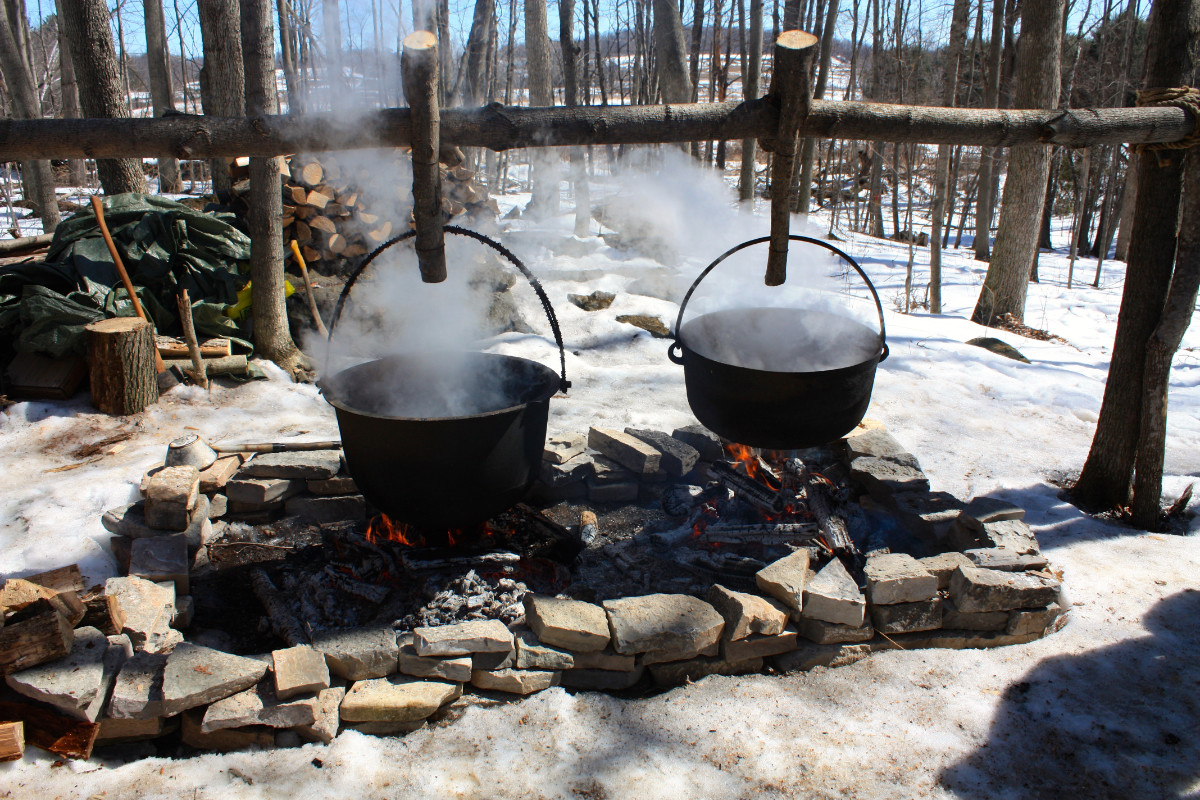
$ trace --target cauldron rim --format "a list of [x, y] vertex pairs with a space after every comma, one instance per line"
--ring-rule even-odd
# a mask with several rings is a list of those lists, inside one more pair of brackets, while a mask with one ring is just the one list
[[521, 402], [500, 408], [474, 414], [431, 417], [414, 417], [382, 414], [361, 409], [351, 405], [337, 397], [339, 388], [336, 383], [340, 377], [353, 370], [388, 361], [396, 361], [406, 358], [419, 357], [423, 359], [432, 354], [428, 351], [412, 351], [391, 354], [362, 362], [338, 371], [321, 382], [320, 389], [327, 402], [336, 409], [358, 416], [387, 421], [428, 423], [433, 424], [485, 418], [511, 413], [530, 404], [551, 398], [558, 392], [559, 375], [550, 368], [536, 361], [517, 356], [477, 351], [448, 351], [453, 353], [488, 359], [499, 359], [510, 364], [528, 365], [536, 374], [541, 373], [543, 390]]

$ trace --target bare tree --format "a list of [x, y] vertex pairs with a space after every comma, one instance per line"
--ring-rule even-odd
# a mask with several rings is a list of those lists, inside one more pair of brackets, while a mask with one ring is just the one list
[[[84, 116], [90, 118], [129, 118], [130, 111], [125, 99], [105, 0], [66, 0], [62, 4], [60, 22], [64, 25], [79, 86], [80, 103]], [[146, 191], [146, 183], [139, 159], [97, 159], [97, 171], [106, 194]]]
[[692, 97], [692, 85], [688, 73], [682, 21], [678, 6], [671, 0], [653, 0], [654, 22], [654, 34], [663, 101], [667, 103], [689, 103]]
[[[821, 35], [821, 52], [816, 83], [813, 92], [813, 99], [822, 99], [826, 90], [833, 46], [833, 37], [840, 0], [829, 0], [826, 20]], [[809, 212], [815, 144], [815, 140], [811, 136], [803, 139], [803, 147], [799, 163], [799, 174], [795, 205], [796, 210], [805, 215]]]
[[[64, 26], [60, 23], [57, 27], [58, 34], [60, 87], [63, 119], [80, 118], [79, 92]], [[86, 165], [83, 159], [70, 159], [68, 163], [68, 182], [74, 186], [83, 186], [87, 183]], [[56, 7], [60, 21], [62, 17], [61, 9], [62, 0], [56, 0]]]
[[[977, 184], [976, 223], [973, 247], [976, 260], [990, 261], [991, 243], [991, 225], [993, 214], [993, 174], [999, 157], [999, 148], [982, 147]], [[984, 104], [985, 108], [997, 108], [999, 103], [1001, 68], [1001, 53], [1004, 25], [1004, 0], [993, 0], [991, 34], [988, 52], [988, 65]]]
[[[576, 56], [578, 48], [575, 44], [573, 34], [574, 0], [560, 0], [559, 6], [560, 28], [560, 47], [562, 54], [564, 80], [565, 102], [569, 108], [578, 105], [578, 93], [576, 69]], [[575, 215], [574, 232], [576, 236], [585, 237], [590, 233], [590, 193], [585, 159], [582, 147], [571, 147], [569, 152], [571, 175], [575, 198]]]
[[[147, 60], [154, 116], [161, 116], [175, 111], [169, 66], [169, 49], [167, 44], [164, 18], [161, 0], [144, 0], [143, 4], [146, 30]], [[160, 193], [174, 193], [181, 191], [177, 161], [172, 155], [162, 155], [158, 160]]]
[[[202, 105], [206, 115], [230, 117], [242, 116], [245, 112], [245, 84], [238, 0], [205, 0], [197, 5], [202, 36], [204, 63], [200, 78]], [[209, 160], [214, 191], [230, 191], [231, 185], [228, 161], [220, 157]]]
[[[763, 9], [762, 0], [751, 0], [750, 9], [749, 52], [747, 62], [747, 73], [744, 77], [744, 98], [749, 99], [756, 99], [760, 93], [763, 29]], [[756, 139], [750, 138], [742, 141], [742, 160], [739, 181], [739, 198], [743, 201], [752, 199], [755, 185]]]
[[471, 106], [480, 105], [486, 92], [486, 58], [491, 44], [492, 34], [492, 20], [495, 8], [495, 0], [476, 0], [471, 27], [466, 50], [465, 74], [462, 83], [462, 99], [465, 104]]
[[[1051, 156], [1040, 144], [1011, 147], [995, 250], [972, 318], [977, 323], [986, 324], [1007, 313], [1023, 321], [1028, 282], [1037, 246], [1038, 224], [1044, 203]], [[1044, 0], [1022, 4], [1022, 31], [1018, 46], [1014, 103], [1017, 108], [1052, 108], [1057, 105], [1060, 89], [1060, 60], [1065, 0]]]
[[[550, 51], [545, 0], [524, 0], [525, 15], [526, 49], [529, 77], [530, 105], [539, 107], [552, 106], [554, 101], [552, 83]], [[529, 208], [537, 216], [546, 217], [558, 214], [559, 188], [557, 159], [553, 152], [543, 149], [531, 150], [531, 165], [533, 169], [533, 196]]]

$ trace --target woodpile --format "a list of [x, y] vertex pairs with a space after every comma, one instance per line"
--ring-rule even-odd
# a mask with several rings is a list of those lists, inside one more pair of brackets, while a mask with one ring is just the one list
[[[282, 160], [283, 237], [286, 255], [294, 261], [286, 244], [295, 239], [307, 264], [330, 263], [361, 257], [389, 239], [412, 228], [412, 200], [408, 149], [395, 149], [368, 166], [359, 155], [353, 166], [339, 162], [335, 154], [293, 155]], [[451, 150], [459, 163], [449, 166], [441, 164], [444, 222], [465, 222], [476, 228], [496, 219], [499, 209], [471, 169], [461, 163], [461, 152]], [[231, 161], [231, 172], [234, 182], [229, 204], [239, 216], [246, 217], [249, 206], [249, 158], [242, 157]], [[387, 185], [387, 180], [387, 176], [397, 177]]]

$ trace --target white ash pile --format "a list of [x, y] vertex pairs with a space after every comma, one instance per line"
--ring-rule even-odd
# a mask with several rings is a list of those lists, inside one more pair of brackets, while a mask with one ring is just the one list
[[530, 590], [524, 582], [503, 576], [481, 575], [471, 568], [465, 575], [450, 577], [443, 581], [428, 581], [425, 592], [426, 604], [417, 612], [398, 621], [397, 627], [403, 631], [421, 627], [432, 627], [470, 620], [498, 619], [508, 626], [524, 620], [523, 599]]

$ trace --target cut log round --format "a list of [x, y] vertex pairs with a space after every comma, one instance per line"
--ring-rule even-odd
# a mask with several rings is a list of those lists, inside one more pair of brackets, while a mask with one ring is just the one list
[[299, 170], [298, 177], [304, 183], [310, 186], [316, 186], [320, 184], [324, 178], [324, 169], [320, 163], [313, 161], [305, 165]]
[[25, 749], [24, 726], [22, 721], [0, 723], [0, 762], [20, 760], [23, 756]]
[[309, 225], [301, 221], [294, 222], [294, 237], [297, 242], [302, 245], [307, 244], [312, 241], [312, 233]]
[[345, 237], [336, 233], [331, 235], [327, 243], [328, 250], [334, 254], [341, 255], [347, 250], [348, 243]]
[[316, 190], [308, 192], [305, 202], [307, 205], [322, 209], [332, 200], [332, 197]]
[[154, 367], [155, 345], [152, 329], [148, 322], [136, 317], [115, 317], [89, 324], [85, 328], [89, 369], [89, 380], [93, 405], [104, 413], [122, 415], [137, 413], [158, 400], [158, 393]]
[[320, 231], [331, 236], [337, 233], [338, 229], [336, 223], [327, 217], [323, 216], [315, 216], [307, 223], [312, 230]]

